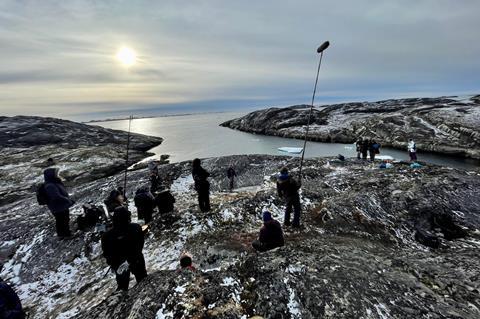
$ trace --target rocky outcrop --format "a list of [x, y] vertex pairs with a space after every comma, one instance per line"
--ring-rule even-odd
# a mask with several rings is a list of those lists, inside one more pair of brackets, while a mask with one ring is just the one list
[[[412, 98], [371, 102], [348, 103], [316, 107], [313, 111], [309, 135], [310, 141], [346, 143], [353, 143], [360, 137], [368, 137], [376, 139], [381, 145], [405, 150], [409, 137], [415, 140], [419, 151], [433, 152], [471, 158], [480, 159], [480, 95], [467, 97]], [[220, 124], [230, 128], [253, 133], [303, 139], [308, 119], [309, 105], [298, 105], [293, 107], [281, 108], [271, 108], [250, 113], [245, 116]]]
[[[98, 126], [88, 125], [52, 118], [21, 116], [14, 117], [0, 117], [0, 142], [2, 155], [0, 161], [0, 203], [8, 202], [31, 193], [34, 185], [42, 180], [42, 171], [48, 164], [47, 159], [52, 158], [57, 166], [61, 168], [68, 185], [74, 185], [80, 182], [90, 181], [116, 173], [125, 167], [127, 132], [107, 129]], [[132, 134], [130, 145], [130, 165], [150, 155], [147, 151], [162, 142], [162, 138]], [[11, 190], [11, 185], [16, 185], [15, 190]]]
[[[163, 165], [159, 170], [165, 185], [169, 186], [177, 200], [174, 215], [155, 216], [144, 249], [149, 276], [126, 293], [115, 292], [115, 281], [101, 255], [98, 232], [80, 233], [71, 241], [59, 241], [55, 238], [52, 218], [29, 197], [0, 207], [3, 212], [0, 233], [6, 263], [1, 276], [13, 284], [33, 318], [58, 317], [67, 318], [249, 318], [256, 316], [264, 318], [478, 318], [480, 314], [480, 201], [478, 195], [480, 171], [465, 171], [428, 165], [412, 170], [407, 163], [396, 163], [392, 169], [379, 169], [376, 164], [353, 160], [309, 159], [305, 161], [302, 194], [302, 221], [305, 228], [299, 231], [286, 230], [286, 246], [264, 253], [255, 253], [249, 246], [261, 226], [261, 211], [267, 209], [279, 220], [283, 219], [284, 205], [276, 196], [275, 177], [280, 167], [287, 166], [297, 174], [298, 158], [251, 155], [205, 159], [204, 166], [212, 175], [212, 213], [206, 214], [199, 212], [188, 162]], [[71, 214], [80, 214], [80, 206], [88, 202], [101, 203], [111, 189], [122, 183], [121, 174], [78, 185], [71, 190], [78, 203]], [[148, 170], [133, 171], [129, 176], [128, 198], [138, 187], [148, 184]], [[177, 272], [178, 258], [184, 249], [192, 253], [197, 272]], [[229, 194], [225, 170], [233, 162], [238, 174], [236, 191]], [[437, 249], [419, 242], [419, 231], [438, 241]], [[136, 209], [130, 205], [135, 221]]]

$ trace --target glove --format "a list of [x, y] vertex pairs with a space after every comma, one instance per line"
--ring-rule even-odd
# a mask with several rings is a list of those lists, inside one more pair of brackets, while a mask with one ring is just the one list
[[117, 275], [121, 275], [125, 273], [129, 270], [129, 266], [126, 260], [124, 263], [123, 263], [117, 268], [116, 273]]

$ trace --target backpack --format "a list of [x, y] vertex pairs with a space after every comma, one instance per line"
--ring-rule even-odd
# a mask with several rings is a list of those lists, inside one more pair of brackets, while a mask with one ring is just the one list
[[48, 204], [48, 196], [45, 188], [45, 184], [43, 183], [42, 183], [38, 185], [36, 189], [36, 196], [38, 204], [43, 206]]

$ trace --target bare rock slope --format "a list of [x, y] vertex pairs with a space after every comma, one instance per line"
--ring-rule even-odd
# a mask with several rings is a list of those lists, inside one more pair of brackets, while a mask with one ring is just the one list
[[[276, 196], [275, 177], [279, 168], [286, 165], [296, 175], [299, 160], [285, 157], [251, 155], [205, 159], [204, 166], [212, 175], [212, 213], [199, 213], [188, 162], [163, 165], [160, 170], [165, 185], [169, 186], [177, 200], [174, 214], [167, 216], [154, 216], [144, 250], [149, 276], [126, 293], [115, 292], [115, 281], [102, 256], [99, 242], [100, 234], [93, 232], [79, 234], [71, 241], [59, 241], [55, 238], [52, 217], [43, 209], [33, 204], [33, 195], [2, 206], [2, 228], [0, 233], [1, 249], [10, 253], [1, 276], [15, 286], [32, 318], [249, 318], [255, 315], [268, 318], [478, 318], [480, 314], [480, 202], [478, 194], [480, 187], [480, 171], [464, 171], [431, 165], [414, 170], [407, 164], [397, 163], [393, 169], [381, 170], [374, 164], [354, 160], [308, 159], [304, 167], [305, 178], [302, 189], [303, 231], [286, 231], [286, 246], [261, 254], [251, 250], [250, 243], [256, 237], [261, 226], [261, 211], [268, 208], [279, 221], [283, 219], [284, 205]], [[122, 183], [121, 174], [79, 184], [71, 190], [78, 202], [71, 214], [79, 214], [81, 205], [89, 201], [100, 204], [111, 189]], [[134, 190], [148, 183], [148, 170], [136, 170], [129, 177], [128, 197], [132, 198]], [[177, 272], [178, 257], [185, 249], [192, 254], [198, 270], [194, 272]], [[238, 175], [236, 191], [228, 194], [225, 168], [234, 162]], [[136, 209], [130, 204], [135, 219]], [[431, 248], [432, 241], [439, 244]]]
[[[314, 108], [310, 130], [309, 139], [313, 141], [326, 142], [353, 143], [361, 136], [374, 138], [383, 145], [401, 149], [405, 149], [409, 138], [414, 138], [419, 150], [472, 158], [480, 159], [480, 95], [465, 97], [414, 98], [366, 102], [337, 104]], [[250, 113], [245, 116], [220, 124], [230, 128], [253, 133], [303, 139], [308, 119], [309, 108], [307, 104], [283, 108], [271, 108]]]
[[[113, 174], [125, 167], [127, 132], [107, 129], [97, 126], [87, 125], [60, 119], [24, 116], [0, 117], [0, 143], [1, 147], [0, 172], [0, 202], [7, 202], [31, 193], [33, 184], [42, 181], [42, 171], [45, 167], [48, 158], [52, 158], [64, 173], [64, 177], [70, 186], [80, 182], [90, 181]], [[130, 163], [134, 163], [148, 156], [147, 151], [162, 142], [162, 138], [132, 134], [130, 146]], [[16, 185], [13, 190], [11, 185]]]

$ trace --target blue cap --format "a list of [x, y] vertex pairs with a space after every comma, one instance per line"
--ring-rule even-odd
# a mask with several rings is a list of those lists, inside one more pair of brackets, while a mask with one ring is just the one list
[[267, 211], [264, 211], [263, 214], [263, 221], [266, 222], [271, 221], [272, 219], [271, 213]]

